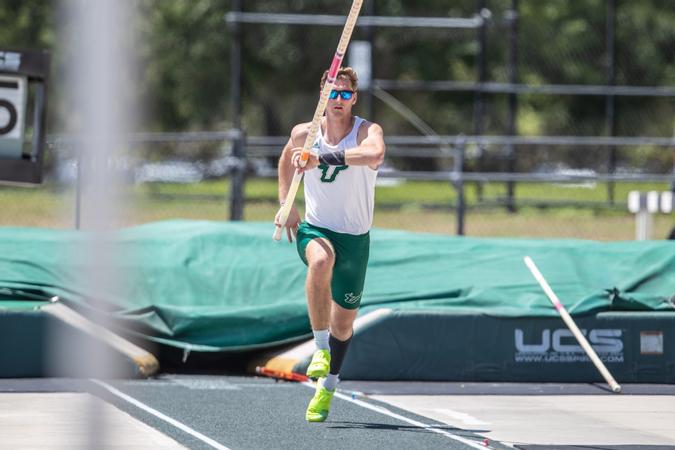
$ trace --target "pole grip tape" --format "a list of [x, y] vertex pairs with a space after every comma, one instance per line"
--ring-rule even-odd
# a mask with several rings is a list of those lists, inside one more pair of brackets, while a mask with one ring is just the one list
[[331, 84], [331, 86], [335, 82], [337, 74], [341, 65], [344, 55], [336, 51], [331, 65], [329, 71], [327, 78], [327, 82]]

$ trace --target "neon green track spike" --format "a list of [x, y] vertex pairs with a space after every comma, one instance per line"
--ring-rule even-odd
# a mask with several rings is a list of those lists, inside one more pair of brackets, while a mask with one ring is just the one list
[[308, 367], [306, 373], [308, 377], [317, 379], [321, 377], [325, 377], [328, 373], [330, 368], [330, 352], [327, 350], [316, 350]]
[[317, 385], [315, 393], [308, 406], [306, 413], [306, 420], [309, 422], [324, 422], [328, 416], [330, 407], [330, 403], [336, 390], [329, 390], [323, 387], [321, 383], [317, 382]]

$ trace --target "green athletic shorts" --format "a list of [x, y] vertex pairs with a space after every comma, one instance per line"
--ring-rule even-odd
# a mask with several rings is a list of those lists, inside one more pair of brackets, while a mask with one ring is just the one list
[[307, 265], [306, 248], [310, 241], [317, 238], [324, 238], [330, 241], [335, 251], [335, 259], [331, 287], [333, 300], [339, 305], [347, 309], [357, 309], [361, 302], [369, 254], [370, 237], [368, 233], [360, 235], [354, 235], [335, 232], [331, 230], [314, 226], [306, 222], [301, 222], [297, 232], [297, 250], [304, 263]]

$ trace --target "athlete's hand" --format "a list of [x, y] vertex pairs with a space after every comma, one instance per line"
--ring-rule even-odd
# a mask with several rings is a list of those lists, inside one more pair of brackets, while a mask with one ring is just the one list
[[301, 173], [315, 168], [319, 165], [319, 160], [317, 155], [311, 152], [308, 160], [305, 166], [301, 168], [300, 160], [302, 151], [301, 149], [295, 151], [292, 156], [291, 160], [294, 167], [300, 171]]
[[[285, 225], [287, 234], [288, 241], [291, 243], [293, 242], [297, 235], [297, 230], [299, 225], [301, 221], [300, 216], [295, 206], [293, 206], [290, 211], [288, 218]], [[281, 208], [278, 212], [275, 217], [275, 226], [280, 227], [282, 226], [280, 222]]]

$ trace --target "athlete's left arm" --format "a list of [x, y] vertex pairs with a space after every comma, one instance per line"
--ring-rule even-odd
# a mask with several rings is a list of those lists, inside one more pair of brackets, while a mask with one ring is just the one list
[[386, 147], [384, 141], [384, 137], [382, 127], [375, 123], [368, 123], [360, 128], [357, 137], [358, 146], [354, 148], [346, 150], [345, 155], [345, 165], [368, 165], [371, 169], [375, 170], [383, 163]]

